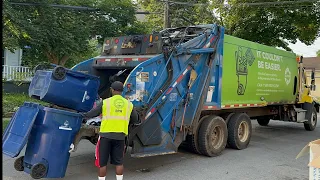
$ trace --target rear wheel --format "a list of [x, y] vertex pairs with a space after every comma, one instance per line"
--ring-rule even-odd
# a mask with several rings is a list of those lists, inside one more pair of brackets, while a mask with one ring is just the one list
[[228, 123], [228, 146], [234, 149], [239, 149], [239, 150], [247, 148], [248, 145], [250, 141], [252, 132], [252, 128], [251, 121], [248, 115], [244, 113], [239, 113], [241, 114], [236, 114], [231, 117]]
[[57, 80], [61, 80], [65, 78], [67, 71], [64, 67], [60, 66], [56, 66], [53, 70], [52, 74], [53, 78]]
[[267, 126], [269, 124], [270, 120], [270, 118], [266, 117], [262, 117], [257, 119], [259, 125], [263, 126]]
[[32, 166], [30, 176], [35, 179], [40, 179], [46, 176], [47, 171], [47, 167], [44, 164], [40, 163], [38, 164], [36, 164]]
[[311, 117], [308, 121], [309, 122], [305, 122], [304, 125], [304, 126], [307, 131], [312, 131], [316, 128], [317, 122], [317, 112], [315, 107], [313, 107], [313, 109]]
[[14, 163], [14, 166], [15, 170], [19, 171], [23, 171], [24, 169], [23, 163], [24, 161], [24, 156], [20, 156], [22, 157], [17, 158]]
[[218, 116], [209, 116], [208, 118], [204, 119], [200, 126], [199, 130], [198, 137], [199, 152], [204, 155], [211, 157], [220, 155], [225, 148], [226, 147], [228, 135], [227, 126], [223, 118], [222, 118]]
[[184, 149], [193, 153], [200, 154], [200, 152], [198, 150], [198, 146], [196, 142], [197, 142], [196, 139], [196, 135], [186, 135], [186, 140], [180, 144], [179, 148], [180, 148]]

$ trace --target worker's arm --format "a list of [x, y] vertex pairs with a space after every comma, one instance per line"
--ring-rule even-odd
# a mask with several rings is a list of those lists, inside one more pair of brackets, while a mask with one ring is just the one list
[[85, 119], [89, 119], [99, 116], [102, 112], [102, 102], [98, 102], [100, 103], [97, 103], [97, 106], [88, 112], [86, 113], [82, 113], [82, 114]]
[[133, 109], [130, 116], [130, 124], [137, 125], [140, 123], [140, 119], [139, 119], [137, 111], [136, 111], [134, 107]]

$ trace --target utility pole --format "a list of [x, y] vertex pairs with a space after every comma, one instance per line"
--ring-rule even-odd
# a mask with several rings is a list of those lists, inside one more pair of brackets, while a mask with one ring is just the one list
[[170, 23], [169, 10], [169, 4], [168, 0], [166, 2], [165, 0], [164, 11], [164, 28], [170, 28], [171, 27]]

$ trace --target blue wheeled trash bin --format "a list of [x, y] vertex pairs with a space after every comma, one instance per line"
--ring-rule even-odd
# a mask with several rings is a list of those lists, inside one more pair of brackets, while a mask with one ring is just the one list
[[82, 122], [82, 118], [81, 114], [68, 111], [45, 107], [41, 105], [34, 103], [25, 102], [14, 115], [3, 136], [3, 153], [8, 156], [13, 158], [18, 156], [27, 143], [25, 154], [17, 159], [14, 164], [15, 169], [19, 171], [23, 171], [31, 175], [31, 177], [35, 179], [46, 178], [64, 178], [70, 155], [69, 150], [76, 134], [80, 129]]
[[98, 93], [98, 89], [100, 84], [100, 80], [98, 76], [95, 76], [71, 70], [65, 68], [60, 66], [56, 66], [53, 70], [37, 70], [30, 84], [29, 89], [29, 96], [62, 107], [74, 110], [81, 112], [86, 112], [91, 110], [96, 99]]

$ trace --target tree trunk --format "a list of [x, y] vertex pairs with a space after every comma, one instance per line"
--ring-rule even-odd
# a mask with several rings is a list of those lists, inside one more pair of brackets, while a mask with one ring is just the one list
[[66, 55], [64, 56], [60, 59], [53, 53], [49, 51], [48, 52], [47, 50], [46, 55], [48, 58], [50, 62], [50, 63], [58, 65], [60, 65], [64, 66], [66, 62], [69, 58], [70, 57]]
[[64, 56], [60, 59], [59, 64], [60, 65], [64, 66], [66, 62], [69, 58], [70, 57], [66, 55]]
[[59, 60], [55, 55], [48, 51], [47, 50], [46, 55], [48, 58], [50, 63], [55, 64], [59, 65], [57, 64], [59, 64]]

